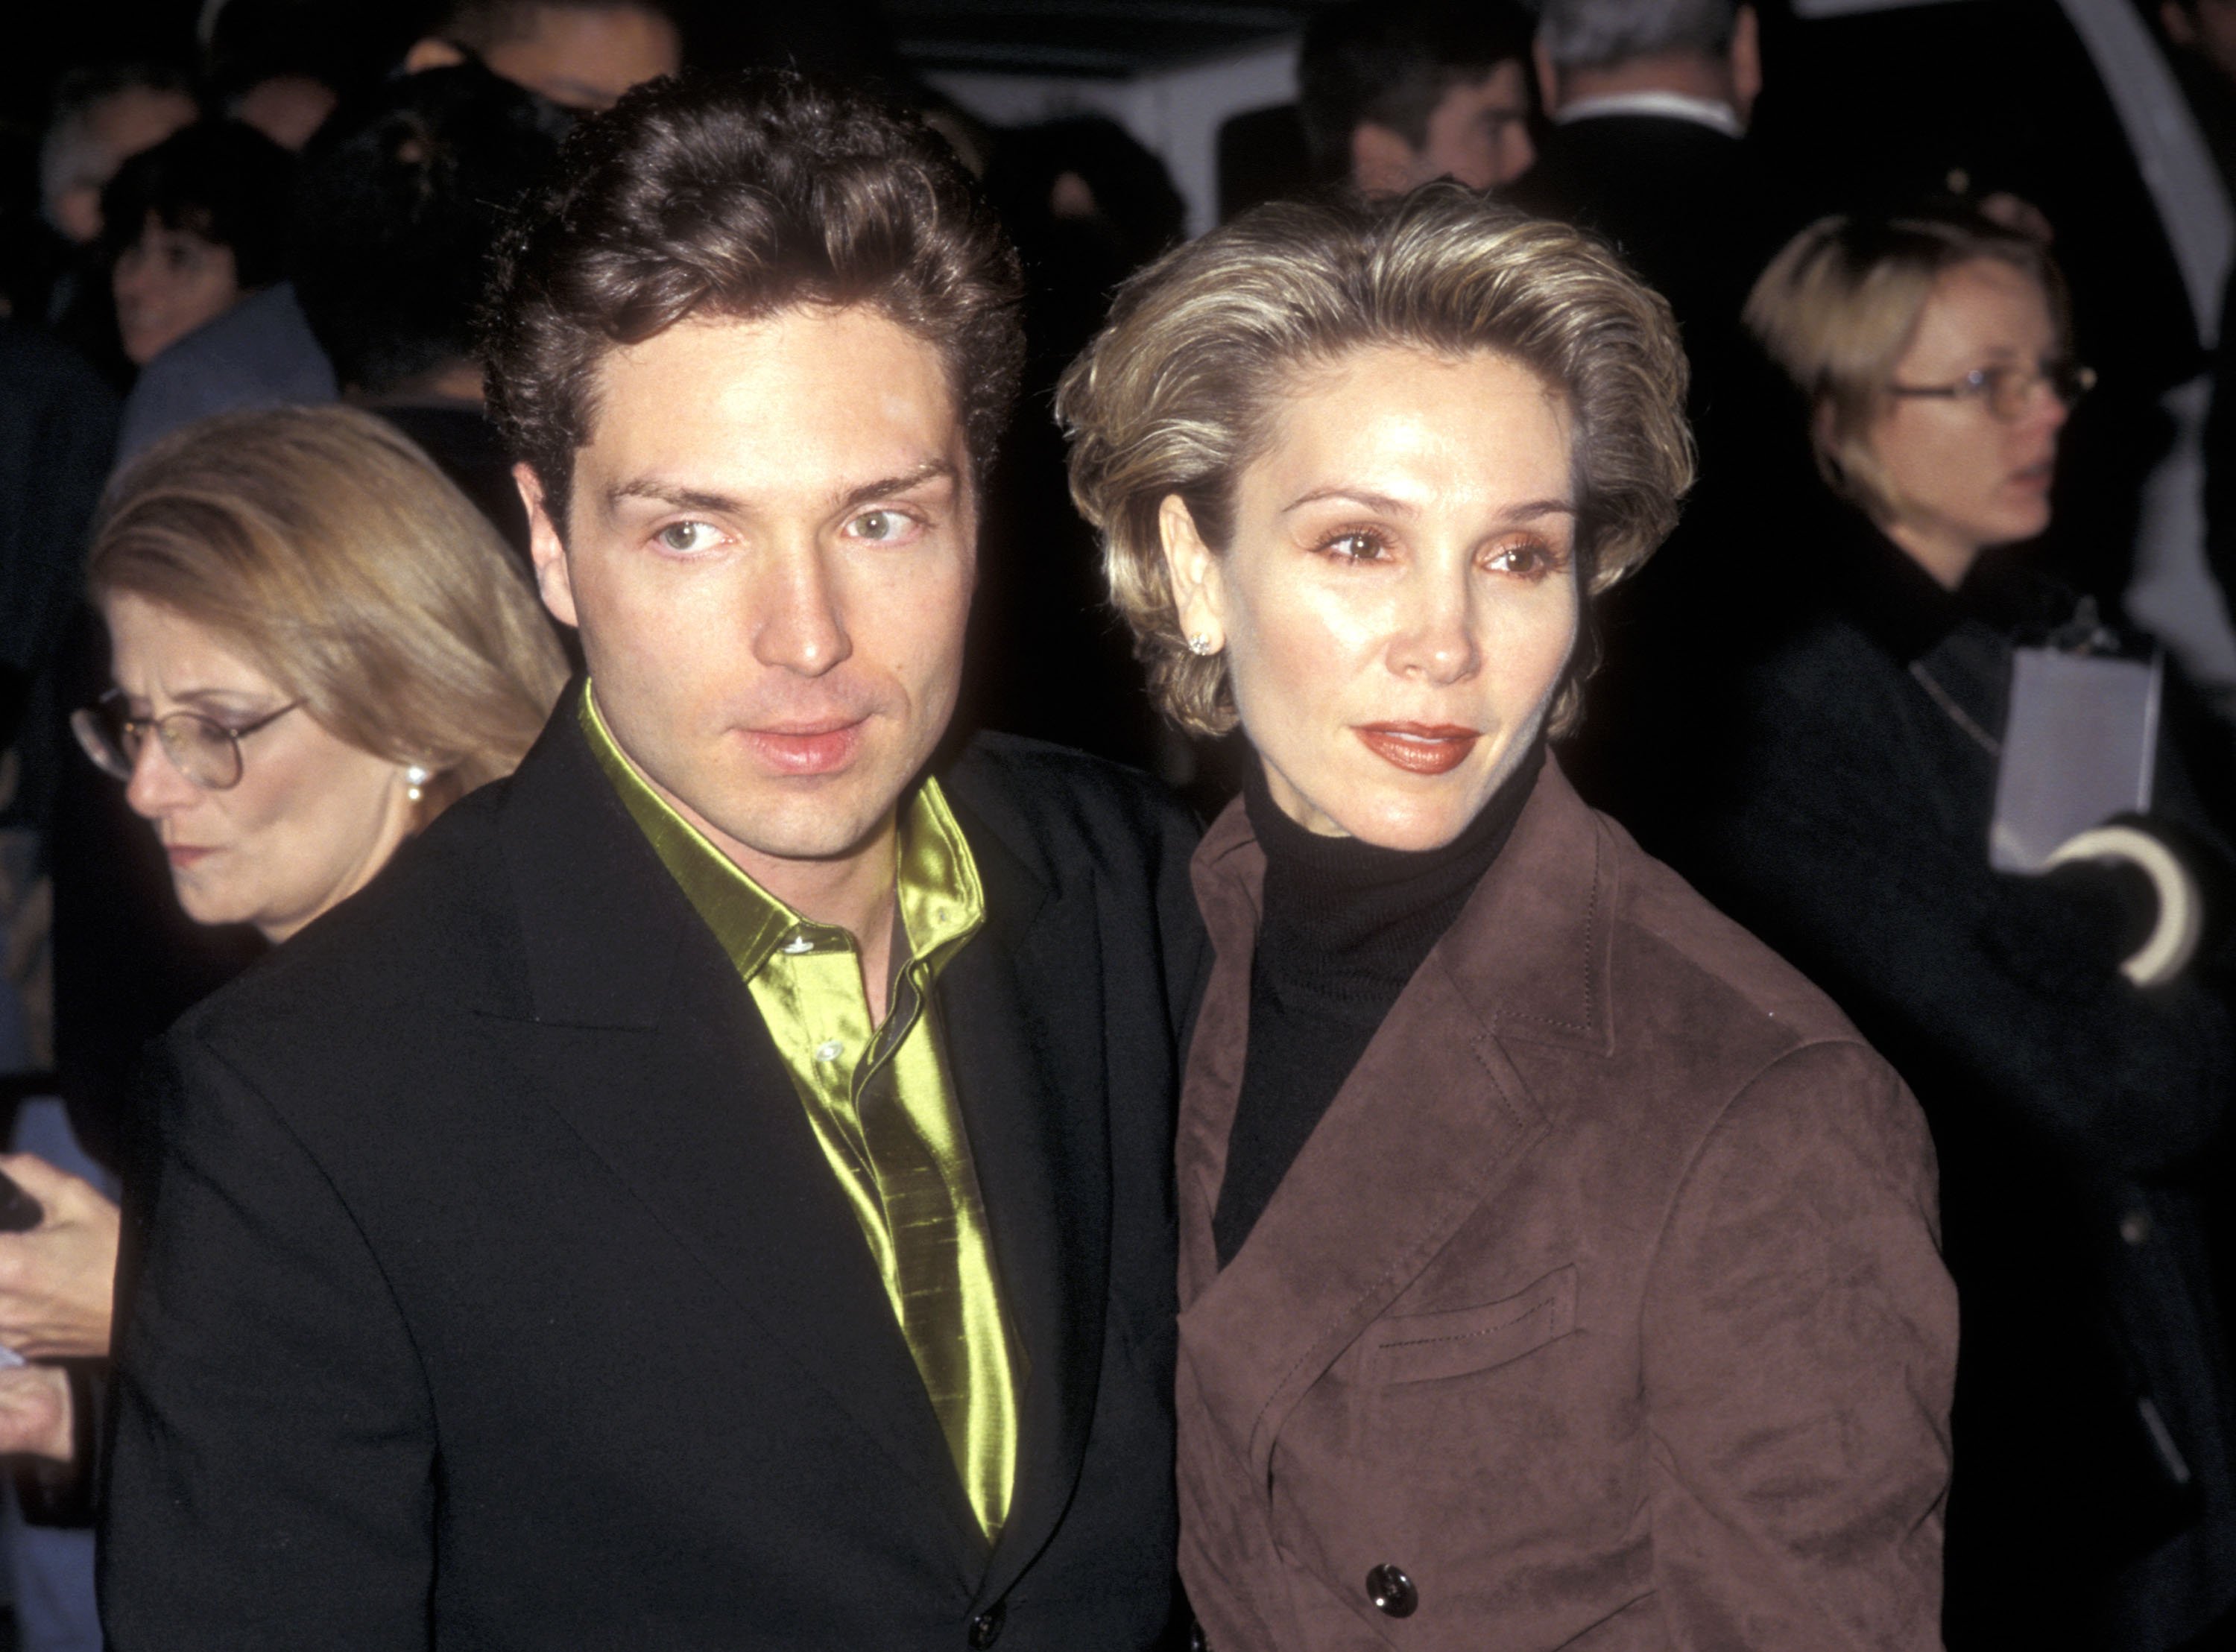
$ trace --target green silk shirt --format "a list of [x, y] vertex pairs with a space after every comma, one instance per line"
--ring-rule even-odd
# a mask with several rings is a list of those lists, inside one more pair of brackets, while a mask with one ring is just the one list
[[885, 1021], [873, 1026], [856, 939], [845, 930], [806, 921], [761, 888], [654, 790], [615, 744], [588, 688], [580, 701], [581, 727], [624, 805], [732, 960], [772, 1035], [823, 1152], [866, 1239], [972, 1506], [990, 1543], [1000, 1533], [1012, 1491], [1016, 1451], [1018, 1378], [971, 1153], [946, 1066], [931, 989], [941, 970], [984, 923], [983, 898], [974, 860], [934, 778], [903, 802], [898, 826], [896, 964]]

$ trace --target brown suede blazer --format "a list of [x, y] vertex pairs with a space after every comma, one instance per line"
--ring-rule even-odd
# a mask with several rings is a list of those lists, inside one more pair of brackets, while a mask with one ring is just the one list
[[1182, 1576], [1213, 1652], [1332, 1652], [1336, 1649], [1924, 1649], [1936, 1647], [1957, 1310], [1938, 1255], [1933, 1150], [1911, 1095], [1825, 997], [1578, 797], [1549, 761], [1503, 853], [1403, 993], [1232, 1264], [1218, 1270], [1211, 1228], [1241, 1074], [1263, 858], [1239, 803], [1216, 822], [1194, 860], [1195, 887], [1218, 955], [1189, 1055], [1178, 1143], [1181, 1320], [1177, 1391]]

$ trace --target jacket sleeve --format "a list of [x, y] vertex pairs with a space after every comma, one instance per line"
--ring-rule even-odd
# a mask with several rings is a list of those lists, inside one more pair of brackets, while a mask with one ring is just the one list
[[1733, 1099], [1698, 1151], [1666, 1218], [1647, 1287], [1643, 1344], [1652, 1472], [1651, 1511], [1658, 1593], [1677, 1649], [1808, 1647], [1825, 1652], [1918, 1652], [1938, 1647], [1943, 1507], [1950, 1471], [1949, 1419], [1956, 1348], [1956, 1295], [1937, 1255], [1932, 1148], [1915, 1103], [1887, 1065], [1858, 1042], [1809, 1045], [1772, 1065]]
[[404, 1652], [430, 1645], [434, 1431], [427, 1391], [414, 1349], [377, 1260], [335, 1188], [264, 1096], [182, 1030], [157, 1049], [141, 1090], [148, 1130], [126, 1186], [113, 1449], [102, 1516], [102, 1615], [114, 1651], [335, 1648]]
[[1712, 892], [1834, 998], [1894, 1063], [1970, 1081], [1935, 1086], [1933, 1103], [1998, 1109], [2075, 1156], [2128, 1175], [2147, 1176], [2189, 1163], [2218, 1138], [2236, 1068], [2236, 1026], [2214, 988], [2193, 975], [2146, 991], [2119, 974], [2123, 927], [2116, 900], [2103, 899], [2092, 868], [2048, 880], [1997, 874], [1986, 868], [1984, 846], [1958, 863], [1944, 843], [1828, 760], [1808, 803], [1765, 798], [1726, 823], [1714, 855], [1726, 874]]

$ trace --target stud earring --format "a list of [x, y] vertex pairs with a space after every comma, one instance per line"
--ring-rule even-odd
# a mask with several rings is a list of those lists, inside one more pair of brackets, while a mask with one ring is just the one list
[[1209, 639], [1202, 633], [1194, 633], [1187, 638], [1187, 645], [1192, 654], [1200, 657], [1208, 656], [1214, 652]]
[[416, 804], [423, 800], [424, 786], [431, 777], [431, 770], [423, 764], [414, 763], [407, 766], [404, 776], [407, 784], [407, 799]]

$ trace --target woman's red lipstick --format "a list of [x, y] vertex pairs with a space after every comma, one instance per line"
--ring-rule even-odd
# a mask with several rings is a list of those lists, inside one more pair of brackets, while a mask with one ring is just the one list
[[1434, 725], [1408, 723], [1353, 725], [1358, 737], [1376, 754], [1399, 769], [1419, 775], [1442, 775], [1456, 768], [1468, 758], [1481, 735], [1476, 730], [1457, 725]]

